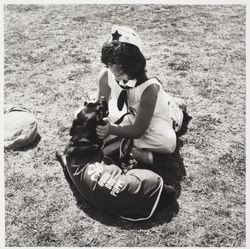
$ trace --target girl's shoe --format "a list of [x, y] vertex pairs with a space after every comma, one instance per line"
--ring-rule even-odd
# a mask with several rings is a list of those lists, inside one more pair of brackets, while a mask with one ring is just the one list
[[173, 129], [177, 132], [181, 129], [183, 121], [184, 113], [185, 111], [186, 113], [186, 106], [185, 101], [181, 98], [173, 97], [172, 101], [169, 102], [169, 113], [173, 121]]
[[188, 111], [187, 110], [187, 107], [184, 99], [183, 99], [179, 97], [174, 97], [174, 100], [178, 107], [184, 112]]
[[129, 153], [129, 157], [130, 159], [134, 159], [137, 161], [151, 166], [154, 162], [153, 158], [153, 154], [151, 151], [134, 147], [132, 143], [134, 142], [129, 139], [123, 139], [123, 140], [120, 146], [120, 158], [124, 158], [125, 154], [128, 153]]
[[154, 162], [153, 157], [153, 153], [151, 151], [143, 149], [139, 149], [134, 147], [133, 149], [132, 147], [131, 153], [134, 159], [135, 159], [140, 162], [142, 162], [148, 165], [153, 165]]

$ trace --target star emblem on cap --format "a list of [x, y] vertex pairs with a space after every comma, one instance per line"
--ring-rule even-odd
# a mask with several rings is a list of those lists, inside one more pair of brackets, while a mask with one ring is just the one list
[[120, 35], [116, 29], [116, 32], [112, 34], [112, 38], [113, 36], [112, 40], [115, 40], [119, 41], [119, 39], [121, 35], [121, 33]]

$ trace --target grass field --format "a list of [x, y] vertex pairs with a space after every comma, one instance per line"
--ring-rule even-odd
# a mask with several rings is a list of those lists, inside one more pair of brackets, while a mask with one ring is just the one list
[[[32, 147], [19, 151], [5, 151], [5, 246], [97, 246], [146, 246], [171, 246], [175, 247], [212, 246], [228, 247], [245, 246], [245, 182], [245, 141], [246, 55], [245, 46], [246, 10], [245, 5], [91, 5], [4, 5], [4, 103], [26, 107], [33, 111], [38, 121], [40, 137]], [[187, 132], [179, 138], [180, 148], [178, 152], [171, 156], [172, 170], [166, 172], [165, 177], [176, 187], [178, 194], [178, 205], [158, 212], [148, 221], [141, 223], [132, 223], [113, 216], [104, 214], [92, 208], [73, 194], [63, 174], [61, 167], [55, 159], [55, 151], [63, 149], [69, 138], [68, 134], [74, 111], [97, 90], [97, 75], [101, 68], [100, 57], [101, 46], [106, 39], [112, 24], [129, 25], [137, 31], [145, 43], [145, 51], [152, 58], [146, 62], [149, 77], [156, 76], [162, 81], [164, 89], [175, 96], [183, 97], [187, 101], [188, 112], [192, 119], [189, 123]]]

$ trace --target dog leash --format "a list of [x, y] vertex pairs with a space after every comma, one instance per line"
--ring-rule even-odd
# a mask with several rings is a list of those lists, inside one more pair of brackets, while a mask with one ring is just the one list
[[[111, 139], [105, 143], [103, 148], [104, 148], [120, 140], [122, 138], [118, 137], [115, 137]], [[121, 123], [125, 117], [126, 116], [129, 114], [132, 114], [129, 112], [127, 112], [121, 116], [118, 120], [114, 122], [114, 124], [118, 124], [117, 125]]]
[[[125, 138], [122, 142], [120, 149], [120, 155], [123, 155], [119, 158], [118, 163], [118, 165], [122, 165], [122, 163], [128, 163], [128, 162], [131, 158], [131, 152], [133, 145], [133, 139], [129, 139]], [[123, 153], [124, 147], [125, 147], [128, 142], [128, 147], [126, 149], [124, 155]]]

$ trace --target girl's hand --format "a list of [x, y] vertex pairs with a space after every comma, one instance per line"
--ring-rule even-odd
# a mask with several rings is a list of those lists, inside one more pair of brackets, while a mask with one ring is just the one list
[[109, 122], [108, 118], [105, 118], [103, 119], [106, 124], [103, 126], [97, 126], [96, 130], [97, 134], [97, 136], [101, 139], [103, 139], [107, 137], [110, 133], [110, 120]]

